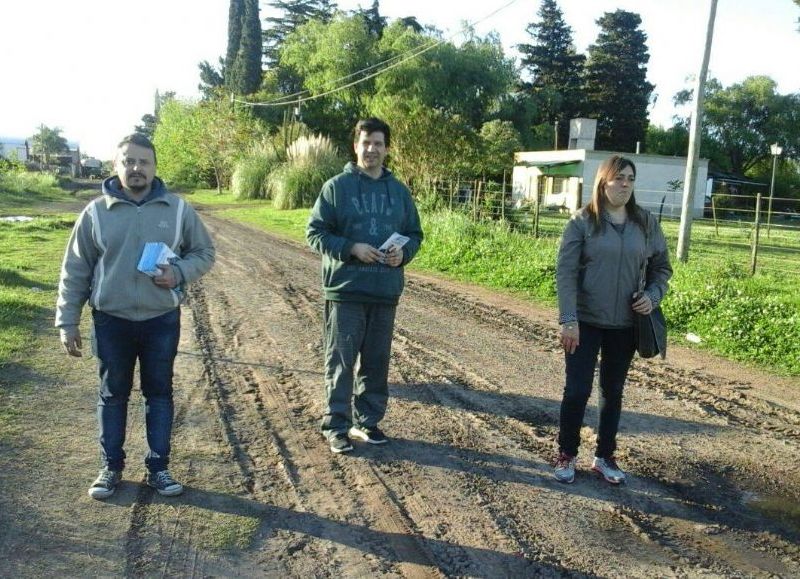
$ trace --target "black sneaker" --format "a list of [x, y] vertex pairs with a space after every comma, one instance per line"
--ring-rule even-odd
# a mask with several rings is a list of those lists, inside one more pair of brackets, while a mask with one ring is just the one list
[[113, 495], [117, 486], [121, 480], [121, 472], [111, 470], [106, 467], [100, 470], [98, 477], [93, 483], [88, 492], [90, 497], [100, 500], [105, 499]]
[[386, 444], [388, 440], [384, 433], [377, 427], [352, 426], [349, 431], [350, 436], [354, 437], [374, 445]]
[[349, 452], [353, 450], [352, 444], [346, 433], [338, 433], [329, 438], [330, 449], [332, 453], [339, 454]]
[[148, 473], [147, 480], [147, 485], [155, 489], [161, 496], [176, 496], [181, 494], [184, 490], [182, 485], [173, 479], [168, 470], [164, 470], [154, 473]]

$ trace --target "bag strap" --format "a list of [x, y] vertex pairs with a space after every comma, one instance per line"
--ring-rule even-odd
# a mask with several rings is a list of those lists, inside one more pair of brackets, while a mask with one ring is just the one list
[[643, 292], [646, 286], [647, 276], [647, 268], [649, 260], [647, 254], [649, 246], [650, 236], [649, 226], [650, 220], [650, 216], [649, 212], [645, 212], [645, 257], [640, 267], [639, 286], [638, 290], [640, 294]]

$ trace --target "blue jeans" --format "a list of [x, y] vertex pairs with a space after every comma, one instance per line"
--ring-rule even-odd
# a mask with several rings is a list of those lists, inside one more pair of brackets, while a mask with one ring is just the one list
[[370, 303], [326, 301], [324, 313], [325, 369], [326, 407], [321, 426], [323, 434], [327, 437], [346, 432], [353, 423], [366, 427], [375, 427], [385, 415], [388, 403], [388, 374], [396, 306]]
[[180, 308], [165, 314], [145, 321], [131, 321], [93, 310], [95, 338], [94, 346], [99, 365], [100, 387], [98, 403], [99, 438], [103, 463], [111, 470], [120, 471], [124, 469], [126, 456], [123, 448], [126, 434], [128, 402], [132, 388], [135, 365], [138, 358], [141, 388], [145, 401], [146, 433], [148, 448], [145, 463], [150, 473], [167, 469], [174, 410], [172, 384], [174, 360], [176, 356], [180, 335]]
[[635, 349], [633, 328], [605, 329], [581, 323], [579, 329], [580, 344], [573, 354], [566, 353], [566, 382], [560, 412], [560, 427], [558, 441], [560, 451], [571, 456], [577, 456], [580, 442], [580, 432], [587, 403], [591, 393], [598, 353], [601, 353], [599, 380], [601, 392], [599, 412], [598, 439], [595, 457], [611, 458], [616, 450], [616, 440], [621, 412], [623, 388]]

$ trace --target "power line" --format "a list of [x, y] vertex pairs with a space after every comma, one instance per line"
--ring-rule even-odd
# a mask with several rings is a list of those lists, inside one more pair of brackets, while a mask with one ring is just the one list
[[[429, 45], [415, 48], [340, 78], [327, 83], [332, 85], [369, 71], [398, 58], [402, 59], [374, 73], [349, 83], [318, 94], [303, 98], [294, 98], [311, 92], [309, 90], [301, 91], [293, 94], [279, 97], [270, 101], [256, 103], [242, 100], [231, 95], [231, 101], [254, 107], [273, 107], [291, 105], [297, 105], [329, 95], [351, 87], [376, 77], [424, 53], [445, 43], [462, 34], [468, 29], [489, 19], [520, 0], [511, 0], [483, 17], [473, 22], [467, 23], [457, 32], [446, 38], [437, 41]], [[404, 54], [408, 56], [403, 59]]]

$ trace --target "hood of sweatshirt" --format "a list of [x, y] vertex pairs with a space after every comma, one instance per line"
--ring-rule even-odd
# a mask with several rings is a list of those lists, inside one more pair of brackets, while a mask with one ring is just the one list
[[[102, 183], [102, 191], [104, 195], [108, 195], [126, 201], [136, 203], [128, 197], [126, 195], [122, 187], [121, 182], [118, 176], [113, 176], [105, 179]], [[137, 203], [138, 205], [142, 204], [153, 199], [160, 197], [166, 194], [167, 190], [165, 184], [159, 177], [155, 177], [152, 183], [150, 193], [142, 201]]]
[[367, 174], [356, 164], [352, 162], [348, 162], [344, 167], [343, 172], [351, 175], [357, 178], [358, 186], [358, 195], [363, 204], [367, 202], [364, 196], [364, 188], [366, 183], [381, 183], [386, 191], [388, 202], [390, 206], [394, 206], [394, 200], [388, 183], [396, 179], [393, 174], [387, 167], [382, 167], [381, 175], [376, 179]]

